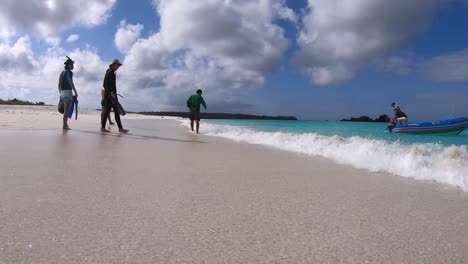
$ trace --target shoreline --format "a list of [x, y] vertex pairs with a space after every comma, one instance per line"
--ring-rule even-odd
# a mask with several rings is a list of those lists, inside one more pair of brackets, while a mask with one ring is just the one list
[[455, 187], [468, 193], [468, 168], [466, 162], [467, 153], [466, 145], [442, 144], [433, 144], [425, 142], [408, 142], [388, 141], [382, 138], [367, 138], [360, 136], [324, 135], [313, 132], [303, 134], [283, 131], [272, 131], [232, 125], [228, 122], [214, 123], [207, 121], [203, 126], [206, 135], [219, 137], [239, 142], [243, 142], [251, 144], [268, 146], [274, 149], [294, 153], [300, 153], [315, 157], [324, 157], [338, 164], [343, 164], [353, 167], [375, 172], [387, 173], [410, 179], [425, 181], [432, 181]]
[[[278, 150], [263, 146], [235, 142], [222, 138], [191, 134], [177, 122], [159, 118], [149, 122], [135, 116], [123, 117], [123, 125], [131, 129], [130, 134], [102, 134], [98, 132], [98, 113], [79, 116], [78, 122], [71, 123], [72, 131], [64, 132], [59, 129], [60, 117], [47, 113], [6, 113], [0, 108], [1, 124], [8, 123], [8, 129], [0, 128], [0, 137], [5, 154], [0, 162], [3, 169], [0, 178], [0, 263], [310, 263], [460, 263], [468, 259], [468, 211], [468, 194], [436, 183], [418, 181], [381, 173], [375, 173], [334, 163], [328, 159]], [[6, 115], [15, 115], [12, 121]]]

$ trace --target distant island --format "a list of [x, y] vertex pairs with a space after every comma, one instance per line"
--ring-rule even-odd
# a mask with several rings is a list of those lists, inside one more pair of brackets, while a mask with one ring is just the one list
[[[201, 113], [201, 118], [204, 119], [239, 119], [262, 120], [297, 120], [296, 116], [266, 116], [264, 115], [260, 116], [258, 115], [240, 114], [218, 113]], [[164, 116], [168, 116], [188, 118], [188, 112], [137, 112], [137, 114], [147, 115]]]
[[6, 100], [0, 99], [0, 105], [33, 105], [42, 106], [47, 105], [43, 102], [38, 102], [34, 103], [32, 102], [19, 100], [15, 98], [11, 100], [10, 99]]
[[374, 119], [371, 118], [367, 116], [363, 116], [356, 118], [353, 117], [349, 119], [343, 119], [339, 121], [357, 122], [388, 122], [390, 121], [390, 117], [388, 115], [384, 114], [385, 115], [380, 115], [378, 118]]

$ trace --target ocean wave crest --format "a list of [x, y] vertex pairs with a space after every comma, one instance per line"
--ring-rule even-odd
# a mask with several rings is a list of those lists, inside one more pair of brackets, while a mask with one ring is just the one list
[[[204, 134], [255, 144], [259, 144], [293, 152], [324, 157], [331, 159], [338, 163], [377, 172], [384, 172], [420, 180], [431, 180], [459, 187], [464, 191], [468, 191], [468, 151], [466, 145], [456, 146], [445, 146], [438, 144], [421, 143], [407, 144], [374, 139], [368, 139], [356, 136], [348, 138], [344, 138], [340, 136], [325, 136], [313, 133], [298, 134], [283, 132], [263, 132], [243, 127], [203, 123]], [[183, 123], [188, 127], [187, 121]]]

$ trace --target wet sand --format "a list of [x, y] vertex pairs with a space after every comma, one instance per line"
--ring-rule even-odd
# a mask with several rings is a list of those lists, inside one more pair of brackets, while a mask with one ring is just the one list
[[[64, 132], [60, 129], [60, 115], [50, 108], [0, 107], [0, 262], [3, 263], [468, 263], [468, 194], [446, 185], [371, 172], [337, 164], [327, 159], [302, 155], [190, 133], [176, 121], [132, 115], [123, 118], [124, 127], [131, 129], [131, 134], [118, 134], [114, 125], [111, 135], [99, 133], [99, 112], [82, 113], [78, 120], [69, 123], [73, 130]], [[136, 119], [149, 119], [145, 127]]]

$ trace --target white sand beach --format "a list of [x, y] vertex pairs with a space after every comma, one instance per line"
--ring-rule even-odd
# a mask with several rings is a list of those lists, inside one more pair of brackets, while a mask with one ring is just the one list
[[[327, 159], [303, 155], [191, 133], [176, 120], [130, 114], [122, 118], [123, 125], [132, 131], [128, 134], [118, 134], [114, 125], [110, 134], [99, 133], [99, 111], [85, 111], [70, 123], [71, 131], [61, 131], [61, 115], [52, 107], [0, 106], [0, 263], [252, 263], [468, 263], [468, 193], [446, 185], [425, 181], [417, 181], [388, 174], [376, 173], [337, 164]], [[142, 129], [129, 119], [147, 120], [151, 125]]]

